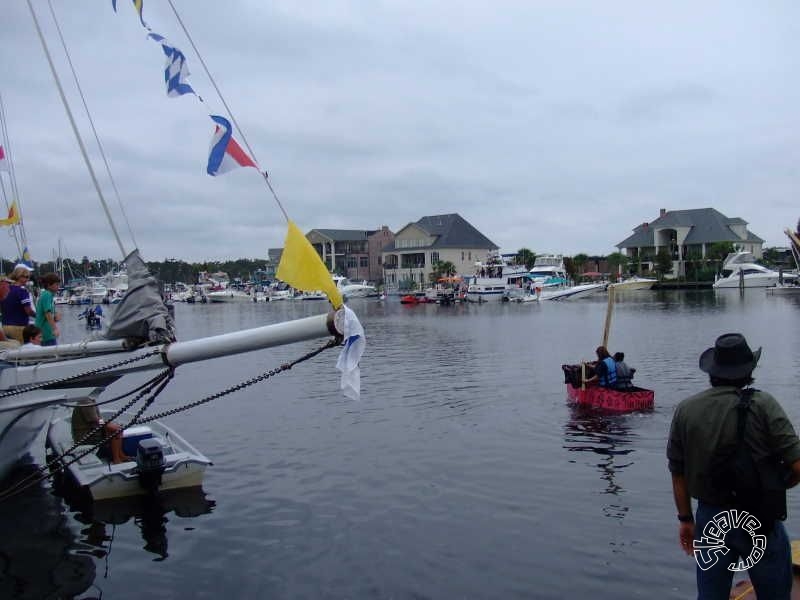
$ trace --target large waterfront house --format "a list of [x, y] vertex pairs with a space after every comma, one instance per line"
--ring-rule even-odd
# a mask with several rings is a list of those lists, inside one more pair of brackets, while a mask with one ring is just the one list
[[633, 234], [615, 246], [632, 261], [638, 261], [644, 271], [653, 269], [655, 258], [661, 249], [666, 249], [672, 258], [673, 266], [672, 276], [684, 275], [686, 261], [693, 259], [704, 259], [708, 257], [711, 246], [719, 242], [731, 243], [738, 249], [750, 252], [758, 259], [762, 257], [764, 240], [747, 230], [747, 222], [738, 217], [730, 218], [712, 208], [669, 211], [661, 209], [659, 217], [653, 221], [643, 223], [635, 228]]
[[306, 237], [322, 258], [323, 262], [332, 273], [341, 274], [353, 281], [359, 282], [363, 280], [377, 282], [383, 277], [381, 261], [381, 249], [394, 240], [394, 235], [387, 226], [383, 226], [377, 230], [313, 229], [307, 233]]
[[416, 222], [408, 224], [397, 232], [392, 243], [382, 249], [383, 280], [388, 290], [407, 286], [412, 282], [421, 290], [429, 281], [436, 262], [451, 262], [459, 275], [470, 275], [474, 273], [476, 262], [485, 260], [489, 252], [498, 250], [498, 246], [487, 238], [458, 214], [424, 216]]

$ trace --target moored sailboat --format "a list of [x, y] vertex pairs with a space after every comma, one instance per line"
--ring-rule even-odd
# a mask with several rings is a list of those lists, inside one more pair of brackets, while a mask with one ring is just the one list
[[[7, 475], [17, 461], [28, 453], [57, 405], [87, 400], [97, 402], [107, 387], [132, 373], [156, 372], [147, 387], [150, 400], [137, 409], [130, 421], [120, 424], [122, 431], [155, 419], [144, 414], [151, 401], [173, 377], [179, 365], [314, 339], [331, 338], [320, 350], [345, 343], [337, 367], [342, 373], [342, 385], [346, 395], [357, 397], [360, 389], [358, 362], [364, 347], [364, 333], [354, 313], [346, 307], [319, 257], [280, 206], [288, 225], [284, 254], [278, 269], [279, 277], [299, 290], [324, 289], [333, 307], [333, 311], [307, 318], [182, 342], [177, 341], [172, 317], [161, 295], [158, 282], [149, 272], [137, 249], [127, 254], [111, 217], [34, 11], [29, 2], [30, 12], [77, 141], [127, 268], [128, 287], [103, 335], [83, 342], [45, 347], [26, 347], [0, 352], [0, 479]], [[217, 170], [210, 174], [225, 172], [220, 165], [234, 143], [229, 129], [215, 138], [212, 152], [219, 150]], [[82, 440], [74, 440], [73, 448], [64, 450], [48, 466], [68, 465], [68, 459], [78, 461], [90, 454], [74, 454]], [[252, 381], [247, 385], [290, 368], [284, 365]], [[0, 485], [0, 499], [18, 490], [3, 490]], [[146, 396], [140, 392], [124, 409]], [[97, 448], [91, 447], [80, 452], [90, 453]], [[271, 191], [266, 175], [259, 172]], [[121, 414], [121, 410], [113, 415], [114, 420]]]

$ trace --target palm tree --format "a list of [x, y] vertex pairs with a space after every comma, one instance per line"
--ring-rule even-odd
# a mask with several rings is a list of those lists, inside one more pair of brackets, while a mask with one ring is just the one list
[[524, 264], [527, 269], [531, 269], [535, 262], [536, 258], [536, 254], [529, 249], [524, 247], [519, 249], [516, 256], [517, 264]]
[[629, 261], [627, 256], [619, 252], [616, 252], [609, 255], [606, 260], [612, 273], [613, 277], [616, 277], [618, 272], [620, 271], [620, 267], [623, 267], [623, 271], [627, 271], [626, 267], [627, 267]]
[[433, 270], [430, 276], [431, 282], [436, 282], [439, 278], [456, 275], [457, 270], [454, 264], [449, 261], [439, 261], [433, 264]]
[[579, 275], [583, 272], [583, 268], [589, 260], [589, 256], [582, 253], [581, 254], [577, 254], [569, 261], [571, 265], [567, 266], [566, 258], [564, 261], [564, 265], [567, 269], [567, 271], [572, 278], [577, 281]]
[[656, 256], [656, 260], [654, 268], [659, 277], [659, 280], [663, 280], [664, 275], [672, 271], [673, 269], [673, 263], [671, 254], [666, 248], [662, 247], [658, 252]]

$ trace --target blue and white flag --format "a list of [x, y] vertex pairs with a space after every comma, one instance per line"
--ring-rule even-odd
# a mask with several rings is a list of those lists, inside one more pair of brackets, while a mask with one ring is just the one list
[[190, 73], [186, 64], [186, 57], [180, 50], [175, 47], [170, 45], [164, 37], [155, 33], [150, 33], [148, 37], [161, 44], [164, 53], [166, 57], [165, 76], [168, 97], [174, 97], [183, 95], [189, 93], [196, 94], [193, 89], [186, 81]]

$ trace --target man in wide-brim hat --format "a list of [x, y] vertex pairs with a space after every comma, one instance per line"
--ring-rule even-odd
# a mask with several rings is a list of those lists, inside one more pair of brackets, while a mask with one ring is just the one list
[[[756, 531], [765, 537], [765, 552], [754, 551], [754, 536], [740, 525], [729, 529], [723, 537], [727, 553], [696, 550], [693, 541], [701, 539], [707, 524], [719, 515], [737, 507], [729, 488], [724, 490], [715, 473], [724, 464], [732, 462], [732, 452], [739, 444], [738, 426], [742, 417], [742, 443], [757, 465], [782, 463], [786, 468], [784, 486], [793, 487], [800, 479], [800, 440], [782, 408], [770, 394], [747, 387], [753, 383], [752, 374], [761, 356], [761, 348], [753, 352], [742, 333], [728, 333], [718, 337], [714, 345], [703, 352], [699, 360], [699, 369], [708, 373], [711, 387], [682, 401], [675, 409], [668, 441], [667, 453], [679, 526], [680, 548], [697, 559], [698, 598], [729, 598], [734, 571], [730, 567], [750, 561], [748, 572], [758, 598], [790, 598], [792, 583], [790, 544], [782, 521], [785, 517], [778, 509], [761, 513], [764, 524]], [[691, 497], [697, 500], [696, 515], [692, 511]]]

